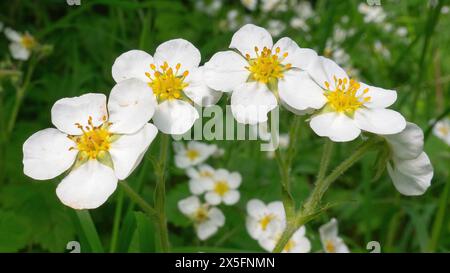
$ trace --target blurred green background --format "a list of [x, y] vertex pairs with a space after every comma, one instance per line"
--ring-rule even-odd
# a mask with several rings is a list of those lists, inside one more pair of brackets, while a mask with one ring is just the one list
[[[169, 39], [181, 37], [190, 41], [202, 52], [202, 64], [217, 51], [226, 49], [235, 30], [248, 21], [270, 29], [275, 38], [290, 36], [303, 47], [309, 47], [336, 60], [356, 77], [373, 85], [397, 90], [399, 97], [394, 107], [410, 121], [417, 123], [426, 133], [426, 150], [433, 163], [435, 172], [431, 188], [421, 197], [407, 197], [399, 195], [386, 174], [373, 182], [375, 154], [369, 154], [335, 183], [326, 195], [326, 200], [340, 203], [307, 225], [307, 236], [313, 242], [313, 252], [321, 249], [317, 228], [331, 217], [339, 219], [340, 233], [353, 252], [366, 252], [367, 241], [379, 241], [383, 252], [450, 252], [449, 182], [450, 152], [449, 146], [430, 132], [433, 120], [449, 117], [450, 101], [450, 16], [448, 12], [449, 1], [401, 0], [381, 0], [383, 15], [362, 14], [359, 5], [367, 1], [347, 0], [289, 1], [287, 7], [264, 11], [260, 4], [254, 11], [245, 8], [241, 1], [177, 0], [133, 1], [105, 0], [81, 0], [81, 5], [70, 6], [63, 0], [17, 1], [0, 1], [0, 22], [20, 32], [28, 31], [42, 44], [54, 46], [52, 51], [34, 55], [26, 63], [10, 59], [7, 37], [0, 33], [0, 69], [17, 71], [13, 77], [2, 75], [0, 79], [0, 252], [68, 252], [65, 245], [74, 239], [81, 242], [82, 252], [94, 251], [86, 241], [79, 219], [73, 210], [63, 206], [54, 193], [59, 180], [36, 182], [22, 173], [22, 143], [34, 132], [51, 126], [50, 109], [56, 100], [89, 92], [108, 93], [114, 84], [111, 74], [111, 67], [116, 57], [127, 50], [139, 48], [153, 54], [157, 45]], [[210, 165], [240, 172], [243, 177], [239, 204], [229, 207], [221, 207], [226, 217], [226, 224], [216, 235], [204, 242], [196, 240], [191, 223], [177, 210], [177, 202], [189, 195], [186, 174], [174, 166], [172, 157], [167, 184], [167, 214], [173, 251], [263, 251], [245, 230], [246, 201], [254, 197], [271, 202], [281, 198], [277, 164], [259, 150], [259, 141], [215, 141], [225, 152], [224, 157], [208, 160]], [[134, 252], [153, 252], [154, 230], [151, 221], [118, 190], [104, 206], [90, 212], [105, 251]], [[299, 203], [307, 196], [317, 171], [324, 140], [317, 137], [303, 122], [298, 152], [293, 167], [295, 200]], [[155, 181], [153, 168], [149, 160], [145, 160], [127, 181], [151, 203]], [[356, 143], [338, 144], [331, 165], [336, 166], [355, 147]], [[281, 132], [287, 132], [292, 115], [283, 109], [281, 113]], [[110, 248], [113, 227], [118, 228], [118, 241]], [[148, 152], [148, 156], [158, 156], [158, 139]], [[8, 130], [12, 114], [18, 108], [17, 119]], [[224, 96], [219, 103], [226, 106], [228, 100]], [[307, 5], [313, 10], [307, 13]]]

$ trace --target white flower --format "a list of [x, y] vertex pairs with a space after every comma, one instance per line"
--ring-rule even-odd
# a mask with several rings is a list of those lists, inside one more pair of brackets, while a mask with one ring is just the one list
[[374, 44], [374, 46], [375, 52], [381, 54], [382, 56], [383, 57], [387, 59], [390, 58], [391, 55], [389, 49], [386, 48], [381, 41], [377, 40], [376, 40]]
[[225, 222], [225, 217], [221, 211], [217, 207], [212, 207], [208, 204], [202, 204], [197, 196], [191, 196], [178, 202], [178, 207], [182, 213], [190, 218], [194, 223], [196, 233], [200, 240], [206, 240], [217, 232], [219, 228], [223, 226]]
[[306, 20], [312, 18], [315, 14], [310, 2], [308, 1], [302, 1], [294, 6], [294, 10], [298, 17], [304, 20]]
[[408, 29], [405, 27], [400, 27], [396, 30], [396, 34], [400, 37], [406, 37], [408, 34]]
[[323, 225], [319, 229], [320, 237], [324, 251], [328, 253], [348, 253], [350, 252], [348, 248], [342, 239], [338, 235], [338, 224], [336, 219], [332, 218], [329, 222]]
[[252, 11], [254, 11], [255, 10], [257, 6], [258, 0], [241, 0], [242, 5], [244, 5], [244, 7]]
[[135, 83], [132, 92], [125, 92], [124, 88], [134, 83], [119, 83], [113, 88], [107, 105], [105, 95], [91, 93], [76, 97], [58, 100], [54, 105], [51, 112], [52, 122], [57, 129], [50, 128], [39, 131], [26, 140], [23, 146], [23, 155], [24, 173], [31, 178], [39, 180], [53, 179], [67, 170], [71, 170], [57, 187], [56, 194], [64, 204], [75, 209], [91, 209], [96, 208], [103, 204], [116, 189], [118, 179], [123, 180], [136, 168], [157, 133], [157, 128], [148, 122], [155, 110], [156, 103], [151, 95], [147, 91], [145, 83], [131, 79]]
[[364, 3], [360, 3], [358, 7], [358, 11], [362, 14], [364, 15], [364, 22], [367, 23], [382, 23], [385, 19], [386, 18], [386, 14], [381, 6], [370, 6]]
[[262, 6], [261, 8], [263, 12], [278, 11], [286, 11], [287, 7], [287, 5], [286, 0], [261, 0], [262, 4]]
[[450, 7], [448, 6], [443, 6], [441, 10], [441, 13], [444, 14], [448, 14], [450, 10]]
[[9, 46], [9, 49], [12, 56], [15, 59], [24, 61], [29, 59], [32, 51], [38, 44], [34, 37], [27, 32], [24, 34], [15, 31], [7, 26], [4, 31], [5, 35], [11, 42]]
[[209, 204], [213, 205], [217, 205], [221, 203], [228, 205], [232, 205], [237, 203], [240, 197], [240, 192], [236, 189], [240, 186], [242, 179], [241, 175], [237, 172], [230, 172], [224, 169], [217, 169], [214, 173], [213, 179], [205, 180], [204, 183], [206, 192], [205, 199]]
[[397, 95], [396, 91], [383, 89], [358, 82], [349, 78], [346, 72], [330, 59], [320, 57], [320, 61], [316, 65], [316, 69], [309, 71], [318, 84], [322, 86], [323, 90], [323, 109], [311, 117], [310, 125], [314, 132], [320, 136], [329, 138], [333, 141], [341, 142], [353, 140], [359, 136], [362, 130], [381, 135], [389, 135], [401, 132], [406, 127], [406, 122], [403, 116], [397, 112], [386, 108], [393, 104], [397, 100]]
[[209, 15], [214, 15], [221, 9], [223, 2], [222, 4], [222, 0], [212, 0], [207, 3], [206, 2], [205, 0], [199, 0], [195, 2], [195, 5], [196, 9]]
[[219, 146], [213, 154], [212, 157], [214, 158], [218, 158], [222, 157], [225, 153], [225, 150], [223, 148], [219, 148]]
[[[190, 42], [182, 39], [175, 39], [165, 42], [158, 46], [153, 57], [149, 54], [140, 50], [132, 50], [124, 53], [117, 58], [112, 67], [112, 76], [116, 82], [121, 82], [127, 79], [136, 78], [148, 85], [147, 89], [157, 97], [158, 105], [153, 120], [158, 129], [164, 133], [177, 135], [182, 134], [188, 131], [199, 117], [197, 110], [193, 107], [192, 102], [201, 106], [208, 106], [214, 104], [220, 99], [221, 93], [210, 89], [204, 84], [203, 77], [203, 67], [199, 67], [201, 55], [198, 49], [193, 46]], [[132, 91], [131, 85], [128, 89]]]
[[281, 201], [275, 201], [270, 203], [266, 205], [261, 201], [257, 199], [251, 199], [247, 204], [247, 210], [246, 227], [248, 232], [253, 239], [257, 240], [269, 237], [276, 232], [281, 229], [285, 226], [285, 213], [283, 205]]
[[293, 17], [290, 21], [290, 26], [295, 29], [301, 29], [306, 32], [308, 32], [310, 29], [308, 25], [304, 19], [297, 17]]
[[267, 22], [267, 29], [269, 32], [273, 37], [277, 37], [281, 35], [282, 33], [286, 28], [286, 24], [283, 22], [279, 20], [272, 19]]
[[434, 125], [433, 130], [433, 134], [437, 137], [441, 139], [449, 145], [450, 145], [450, 120], [449, 118], [445, 118], [445, 119], [439, 121]]
[[241, 123], [255, 124], [267, 121], [267, 113], [278, 105], [277, 98], [290, 110], [299, 114], [312, 108], [317, 109], [321, 107], [325, 101], [320, 88], [309, 76], [306, 71], [318, 58], [317, 54], [311, 49], [300, 48], [294, 41], [286, 37], [282, 38], [274, 45], [269, 32], [263, 28], [248, 23], [234, 34], [229, 48], [237, 50], [240, 54], [234, 51], [224, 51], [216, 53], [205, 65], [205, 81], [210, 88], [227, 92], [232, 92], [231, 99], [231, 109], [236, 120]]
[[391, 161], [387, 163], [387, 169], [396, 189], [402, 194], [411, 196], [422, 195], [428, 188], [431, 184], [431, 180], [433, 176], [433, 168], [429, 159], [425, 152], [423, 151], [424, 139], [423, 131], [417, 125], [408, 122], [406, 128], [401, 132], [395, 135], [385, 136], [386, 139], [391, 149]]
[[201, 164], [203, 165], [199, 165], [196, 169], [195, 167], [187, 169], [187, 174], [190, 178], [189, 183], [189, 187], [192, 194], [197, 195], [203, 194], [206, 190], [206, 183], [211, 181], [213, 178], [215, 174], [215, 170], [210, 166], [206, 164]]
[[178, 168], [182, 168], [182, 169], [197, 165], [203, 162], [209, 158], [217, 149], [217, 145], [210, 145], [203, 143], [195, 141], [189, 141], [186, 146], [181, 142], [174, 142], [175, 158], [175, 164]]
[[[283, 249], [281, 253], [306, 253], [310, 252], [311, 248], [311, 244], [308, 238], [305, 236], [306, 230], [304, 226], [301, 226], [292, 236], [288, 242]], [[264, 237], [258, 240], [258, 242], [262, 248], [263, 248], [267, 251], [272, 252], [278, 241], [281, 237], [282, 229], [271, 234], [267, 237]]]

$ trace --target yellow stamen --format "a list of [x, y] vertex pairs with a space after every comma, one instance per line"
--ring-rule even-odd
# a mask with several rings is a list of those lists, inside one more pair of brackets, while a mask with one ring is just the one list
[[260, 224], [263, 231], [264, 231], [268, 228], [267, 227], [271, 221], [275, 218], [274, 215], [270, 214], [266, 215], [262, 218], [259, 220], [259, 224]]
[[193, 161], [199, 157], [200, 153], [196, 150], [192, 149], [188, 149], [186, 152], [186, 156], [192, 161]]
[[325, 246], [325, 250], [329, 253], [334, 253], [336, 251], [335, 246], [333, 242], [329, 240], [329, 241], [326, 242]]
[[203, 206], [200, 206], [196, 211], [193, 216], [194, 221], [198, 222], [199, 223], [203, 222], [208, 219], [208, 211], [207, 207]]
[[285, 71], [291, 68], [291, 64], [282, 65], [282, 62], [288, 55], [287, 51], [279, 57], [280, 51], [281, 51], [279, 47], [276, 48], [274, 53], [266, 47], [260, 52], [257, 46], [254, 50], [257, 56], [256, 58], [251, 59], [249, 54], [246, 54], [247, 61], [249, 62], [250, 66], [246, 67], [247, 70], [251, 72], [251, 78], [262, 83], [267, 84], [271, 80], [275, 80], [282, 79]]
[[229, 191], [229, 187], [227, 182], [225, 181], [217, 181], [215, 184], [214, 190], [218, 195], [223, 196]]
[[175, 67], [175, 71], [170, 67], [166, 61], [164, 64], [160, 66], [160, 70], [159, 72], [154, 64], [149, 65], [152, 71], [153, 69], [153, 77], [150, 72], [144, 74], [151, 80], [148, 84], [152, 89], [154, 93], [159, 100], [178, 99], [182, 97], [182, 92], [189, 84], [184, 82], [189, 73], [187, 70], [180, 74], [181, 64], [178, 63]]
[[37, 43], [33, 36], [27, 33], [25, 33], [21, 38], [20, 42], [22, 45], [24, 47], [29, 50], [33, 49], [35, 47]]
[[338, 79], [334, 76], [333, 78], [335, 83], [335, 90], [330, 90], [330, 83], [325, 81], [325, 85], [328, 90], [325, 93], [328, 103], [334, 111], [344, 113], [351, 115], [359, 108], [372, 99], [369, 97], [363, 97], [369, 91], [367, 87], [361, 94], [357, 96], [357, 93], [360, 88], [360, 83], [352, 79], [348, 82], [347, 78], [342, 79]]
[[294, 241], [291, 238], [285, 246], [283, 250], [286, 252], [288, 252], [292, 250], [296, 245]]

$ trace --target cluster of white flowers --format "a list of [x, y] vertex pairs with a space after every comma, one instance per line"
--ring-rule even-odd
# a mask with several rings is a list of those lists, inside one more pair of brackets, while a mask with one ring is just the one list
[[[236, 204], [240, 198], [240, 194], [238, 190], [242, 180], [241, 175], [237, 172], [233, 172], [223, 169], [216, 169], [204, 163], [209, 157], [213, 155], [219, 150], [216, 145], [210, 145], [194, 141], [190, 141], [186, 146], [181, 143], [174, 143], [175, 157], [175, 163], [178, 168], [186, 169], [186, 173], [189, 178], [189, 188], [192, 196], [178, 202], [179, 210], [193, 221], [197, 235], [201, 240], [205, 240], [216, 233], [219, 227], [223, 226], [225, 221], [225, 217], [219, 208], [215, 207], [221, 204], [230, 205]], [[202, 195], [205, 202], [201, 202], [200, 195]]]

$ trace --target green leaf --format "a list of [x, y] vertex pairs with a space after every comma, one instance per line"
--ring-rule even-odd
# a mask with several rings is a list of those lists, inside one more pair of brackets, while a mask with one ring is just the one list
[[0, 211], [0, 252], [14, 252], [18, 251], [26, 246], [28, 241], [30, 231], [28, 227], [26, 219], [18, 215], [13, 212]]
[[136, 230], [138, 235], [140, 251], [146, 253], [154, 252], [155, 251], [154, 247], [155, 243], [154, 241], [155, 235], [154, 237], [155, 230], [148, 216], [145, 214], [141, 212], [135, 212], [135, 213], [137, 228]]
[[90, 214], [88, 210], [77, 210], [76, 213], [78, 217], [81, 227], [82, 230], [86, 238], [87, 239], [91, 249], [93, 252], [98, 253], [104, 252], [102, 244], [99, 237], [95, 226], [91, 218]]

